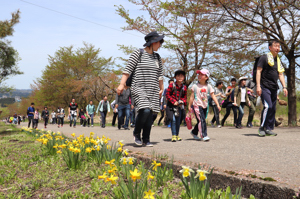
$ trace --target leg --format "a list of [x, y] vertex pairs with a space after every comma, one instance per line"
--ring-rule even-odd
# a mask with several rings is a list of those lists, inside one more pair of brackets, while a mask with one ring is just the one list
[[121, 128], [123, 124], [123, 114], [125, 113], [123, 113], [125, 110], [127, 108], [120, 105], [118, 108], [118, 129], [122, 129]]
[[[219, 113], [217, 112], [218, 110], [216, 105], [213, 105], [212, 107], [214, 114], [214, 116], [212, 120], [211, 119], [211, 124], [215, 124], [213, 123], [216, 122], [216, 115]], [[217, 124], [218, 126], [218, 121]]]
[[106, 120], [107, 111], [104, 111], [104, 126], [105, 128]]
[[231, 106], [233, 107], [231, 107], [233, 111], [234, 115], [234, 124], [236, 127], [237, 123], [237, 107], [233, 105]]
[[156, 121], [157, 116], [156, 112], [155, 114], [154, 112], [152, 115], [152, 124], [154, 124], [155, 119]]
[[241, 103], [239, 107], [238, 106], [239, 114], [237, 122], [237, 126], [241, 126], [241, 122], [244, 114], [244, 109], [243, 111], [244, 105], [244, 103]]
[[[150, 109], [141, 109], [140, 111], [139, 109], [136, 119], [136, 124], [134, 130], [134, 135], [137, 139], [141, 140], [141, 131], [147, 121], [149, 115], [151, 115], [151, 118], [152, 116], [153, 115], [149, 113], [151, 113]], [[152, 123], [152, 118], [151, 119], [151, 123]], [[150, 131], [151, 129], [151, 125], [150, 126]]]
[[[194, 112], [196, 120], [197, 120], [197, 123], [194, 127], [192, 131], [192, 134], [197, 135], [198, 135], [199, 129], [202, 129], [201, 128], [201, 122], [200, 118], [199, 107], [193, 107]], [[200, 128], [199, 127], [200, 125]]]
[[152, 114], [153, 114], [152, 110], [148, 109], [145, 109], [144, 114], [145, 118], [145, 122], [143, 128], [142, 139], [144, 144], [148, 144], [146, 143], [150, 142], [150, 135], [152, 124]]
[[74, 114], [73, 118], [74, 122], [73, 126], [76, 127], [76, 116]]
[[255, 113], [256, 107], [255, 109], [255, 105], [254, 101], [256, 100], [250, 100], [251, 105], [249, 106], [248, 104], [249, 110], [249, 112], [247, 124], [251, 124], [252, 125], [253, 118]]
[[[208, 137], [207, 136], [207, 128], [205, 119], [206, 117], [207, 112], [207, 108], [203, 109], [202, 107], [199, 107], [200, 116], [201, 124], [201, 132], [200, 134], [202, 138]], [[198, 128], [200, 129], [199, 126]]]
[[272, 120], [270, 119], [271, 113], [273, 111], [271, 111], [273, 107], [271, 106], [273, 105], [271, 97], [271, 91], [268, 89], [262, 87], [262, 91], [261, 98], [263, 105], [263, 109], [261, 115], [261, 127], [264, 127], [262, 128], [267, 129], [268, 126], [269, 128], [269, 122]]
[[180, 113], [179, 117], [176, 117], [176, 136], [180, 135], [179, 134], [180, 127], [183, 116], [182, 112], [183, 114], [183, 109], [180, 109], [179, 107], [179, 113]]
[[176, 118], [174, 114], [173, 113], [173, 117], [171, 121], [171, 130], [172, 136], [176, 136], [177, 135], [176, 128]]
[[232, 103], [229, 103], [226, 107], [226, 113], [223, 118], [221, 122], [221, 124], [223, 127], [226, 120], [230, 114], [231, 107], [233, 106]]
[[161, 115], [158, 122], [158, 127], [160, 125], [161, 121], [164, 117], [164, 110], [160, 110]]
[[113, 115], [112, 126], [115, 126], [116, 117], [118, 116], [118, 113], [113, 112]]
[[129, 127], [129, 123], [130, 111], [130, 105], [128, 105], [130, 104], [126, 105], [125, 112], [126, 118], [125, 122], [125, 126], [123, 127], [128, 128]]
[[104, 116], [105, 118], [104, 112], [100, 112], [101, 116], [101, 123], [102, 123], [101, 127], [104, 127], [105, 121], [104, 120]]

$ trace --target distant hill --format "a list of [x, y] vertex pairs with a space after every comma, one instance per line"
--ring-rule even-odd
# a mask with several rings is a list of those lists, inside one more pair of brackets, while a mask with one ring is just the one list
[[16, 89], [8, 93], [0, 93], [0, 98], [2, 98], [6, 96], [6, 97], [11, 98], [15, 98], [15, 96], [19, 96], [21, 98], [25, 98], [29, 96], [30, 94], [31, 96], [32, 90], [33, 89]]

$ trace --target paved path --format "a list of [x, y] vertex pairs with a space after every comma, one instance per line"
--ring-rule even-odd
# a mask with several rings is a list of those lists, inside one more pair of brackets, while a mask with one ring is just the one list
[[174, 154], [175, 160], [182, 161], [200, 163], [205, 163], [215, 167], [221, 170], [234, 171], [240, 173], [248, 173], [262, 177], [271, 177], [293, 189], [298, 188], [300, 184], [300, 128], [276, 128], [275, 131], [279, 135], [275, 137], [258, 137], [258, 128], [250, 128], [236, 129], [232, 127], [214, 128], [208, 126], [208, 136], [212, 139], [208, 142], [198, 141], [192, 139], [190, 132], [187, 128], [182, 126], [180, 132], [183, 141], [179, 142], [171, 142], [171, 133], [170, 128], [164, 128], [156, 126], [152, 128], [151, 135], [151, 141], [155, 147], [135, 147], [133, 144], [133, 138], [132, 134], [133, 130], [119, 130], [115, 127], [100, 128], [99, 126], [95, 127], [81, 127], [80, 125], [75, 128], [70, 128], [67, 124], [63, 128], [59, 128], [55, 125], [48, 125], [48, 129], [62, 132], [69, 137], [72, 133], [89, 135], [92, 130], [98, 136], [106, 135], [110, 137], [113, 141], [124, 140], [125, 148], [134, 151], [140, 151], [144, 153], [150, 154], [154, 151], [160, 154], [166, 154], [170, 157]]

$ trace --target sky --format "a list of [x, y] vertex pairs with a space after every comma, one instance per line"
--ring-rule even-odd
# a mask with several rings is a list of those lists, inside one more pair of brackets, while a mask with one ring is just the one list
[[[126, 26], [125, 20], [117, 14], [115, 5], [123, 5], [129, 12], [132, 17], [143, 15], [148, 15], [139, 9], [141, 8], [125, 0], [59, 0], [44, 1], [32, 0], [0, 0], [0, 20], [4, 20], [11, 19], [11, 13], [20, 10], [21, 14], [20, 22], [13, 27], [15, 31], [13, 35], [5, 38], [11, 42], [11, 45], [17, 50], [21, 59], [18, 63], [19, 68], [24, 74], [11, 77], [4, 82], [9, 86], [13, 86], [17, 89], [31, 89], [30, 85], [38, 78], [41, 77], [43, 71], [48, 63], [48, 57], [53, 55], [60, 47], [68, 47], [72, 45], [76, 48], [82, 47], [84, 42], [92, 44], [97, 48], [101, 49], [100, 56], [107, 58], [113, 56], [113, 57], [126, 56], [119, 50], [118, 44], [141, 48], [144, 43], [144, 35], [136, 31], [124, 31], [120, 28]], [[164, 52], [162, 49], [159, 53], [163, 56]]]

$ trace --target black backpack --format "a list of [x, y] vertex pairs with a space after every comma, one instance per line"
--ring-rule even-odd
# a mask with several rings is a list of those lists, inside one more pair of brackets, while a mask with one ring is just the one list
[[[133, 76], [135, 71], [134, 70], [128, 78], [126, 82], [126, 86], [131, 87], [132, 81]], [[144, 49], [139, 49], [140, 51], [139, 58], [138, 59], [138, 63], [137, 61], [136, 65], [141, 62], [141, 58], [143, 53], [144, 53]]]
[[258, 62], [261, 56], [257, 56], [259, 57], [255, 57], [255, 60], [252, 73], [253, 76], [253, 80], [251, 80], [255, 83], [256, 83], [256, 79], [257, 69]]

